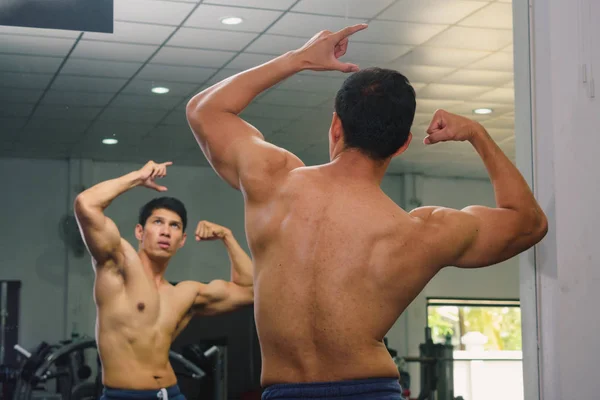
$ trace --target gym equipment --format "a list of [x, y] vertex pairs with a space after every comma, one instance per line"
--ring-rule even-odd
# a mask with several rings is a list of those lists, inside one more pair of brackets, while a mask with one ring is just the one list
[[0, 399], [9, 399], [12, 395], [16, 383], [17, 359], [17, 353], [13, 350], [13, 346], [17, 343], [18, 337], [18, 324], [20, 291], [21, 281], [13, 281], [1, 280], [0, 283]]
[[[98, 374], [94, 380], [89, 381], [92, 371], [90, 367], [85, 364], [84, 350], [97, 348], [94, 338], [84, 337], [75, 340], [64, 341], [57, 345], [49, 345], [43, 342], [30, 353], [16, 344], [15, 349], [20, 352], [25, 359], [19, 371], [13, 400], [32, 400], [40, 396], [38, 385], [47, 383], [52, 380], [56, 379], [56, 393], [43, 393], [44, 397], [50, 399], [56, 398], [60, 400], [86, 400], [97, 399], [103, 390], [99, 357], [97, 357]], [[169, 357], [172, 364], [183, 366], [185, 371], [178, 374], [196, 380], [201, 380], [207, 375], [203, 370], [180, 354], [170, 350]]]
[[420, 363], [420, 375], [421, 391], [417, 399], [420, 400], [463, 400], [462, 396], [454, 397], [453, 352], [453, 347], [448, 339], [445, 344], [434, 344], [431, 337], [431, 328], [425, 327], [425, 343], [420, 344], [420, 357], [403, 357], [404, 362], [416, 362]]

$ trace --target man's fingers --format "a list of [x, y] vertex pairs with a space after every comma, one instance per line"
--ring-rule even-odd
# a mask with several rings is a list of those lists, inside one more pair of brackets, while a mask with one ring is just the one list
[[342, 39], [347, 38], [353, 34], [359, 31], [366, 29], [369, 26], [366, 24], [356, 24], [358, 25], [349, 26], [337, 32], [331, 36], [335, 38], [336, 42], [340, 42]]
[[349, 63], [336, 62], [335, 66], [334, 64], [334, 69], [345, 73], [356, 72], [360, 70], [359, 66], [355, 64]]
[[430, 134], [424, 139], [423, 143], [427, 145], [429, 145], [448, 140], [448, 135], [442, 130], [439, 131], [432, 134]]

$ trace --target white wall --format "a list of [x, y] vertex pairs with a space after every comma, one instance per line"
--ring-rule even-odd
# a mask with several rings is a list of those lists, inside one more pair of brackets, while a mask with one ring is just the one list
[[0, 243], [0, 279], [21, 280], [19, 337], [21, 343], [28, 347], [35, 345], [42, 340], [56, 341], [64, 337], [66, 251], [59, 234], [59, 221], [65, 212], [67, 204], [67, 185], [68, 171], [67, 164], [61, 161], [39, 160], [0, 159], [0, 170], [2, 174], [0, 205], [1, 236]]
[[[600, 8], [597, 1], [583, 1], [559, 0], [551, 1], [533, 0], [533, 29], [534, 159], [534, 182], [539, 200], [549, 218], [549, 234], [539, 247], [537, 253], [537, 277], [539, 284], [536, 301], [539, 309], [540, 343], [540, 396], [545, 400], [576, 398], [587, 399], [598, 398], [600, 390], [597, 371], [600, 343], [597, 339], [600, 323], [598, 315], [600, 272], [600, 248], [598, 238], [600, 193], [598, 151], [600, 144], [598, 128], [600, 124], [599, 81], [600, 51], [600, 28], [595, 17], [600, 17]], [[590, 85], [595, 81], [595, 97], [591, 96]], [[584, 84], [582, 70], [587, 69], [588, 80]]]

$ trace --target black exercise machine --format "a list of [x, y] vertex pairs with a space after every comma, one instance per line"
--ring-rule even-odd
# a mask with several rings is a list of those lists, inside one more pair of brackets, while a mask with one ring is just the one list
[[[96, 355], [98, 370], [96, 377], [90, 381], [92, 370], [86, 363], [84, 353], [85, 349], [96, 349], [96, 340], [86, 337], [62, 342], [57, 345], [50, 345], [42, 341], [31, 353], [17, 345], [15, 348], [24, 358], [16, 378], [16, 386], [12, 400], [32, 400], [41, 395], [40, 390], [44, 393], [46, 399], [61, 400], [89, 400], [99, 398], [103, 390], [99, 357]], [[178, 371], [177, 374], [199, 381], [206, 377], [207, 373], [197, 365], [178, 353], [170, 350], [169, 357], [172, 365], [183, 367], [183, 372]], [[41, 388], [37, 386], [47, 384], [55, 379], [56, 387], [54, 393], [48, 391], [46, 387]], [[218, 349], [209, 348], [206, 352], [209, 358], [216, 353], [218, 353]]]

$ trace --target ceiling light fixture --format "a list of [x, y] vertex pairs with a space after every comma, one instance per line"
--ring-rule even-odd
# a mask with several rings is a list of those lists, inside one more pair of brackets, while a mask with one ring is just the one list
[[491, 114], [493, 111], [492, 109], [488, 108], [479, 108], [473, 110], [473, 113], [481, 115]]
[[113, 138], [106, 138], [102, 140], [102, 143], [108, 145], [113, 145], [118, 143], [118, 140]]
[[154, 93], [159, 94], [165, 94], [169, 92], [169, 89], [165, 87], [153, 87], [151, 91]]
[[231, 17], [224, 17], [220, 20], [222, 24], [229, 25], [237, 25], [243, 22], [243, 19], [239, 17], [229, 16]]

